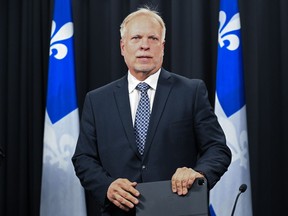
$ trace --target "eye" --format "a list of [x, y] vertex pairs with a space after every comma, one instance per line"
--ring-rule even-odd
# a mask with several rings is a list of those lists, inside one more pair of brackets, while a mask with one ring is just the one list
[[140, 36], [138, 35], [134, 36], [130, 39], [135, 40], [140, 39]]
[[148, 38], [154, 41], [158, 41], [159, 40], [158, 37], [154, 36], [151, 36]]

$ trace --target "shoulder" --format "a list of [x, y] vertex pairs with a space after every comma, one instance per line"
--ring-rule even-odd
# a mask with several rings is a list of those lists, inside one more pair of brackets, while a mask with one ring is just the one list
[[202, 87], [206, 88], [206, 86], [203, 80], [201, 79], [189, 78], [182, 75], [177, 74], [166, 70], [164, 69], [162, 69], [161, 72], [161, 76], [165, 79], [169, 80], [175, 84], [175, 85], [179, 85], [183, 87], [194, 88], [200, 88], [198, 87], [204, 88]]
[[128, 85], [127, 76], [126, 74], [125, 76], [121, 77], [121, 78], [111, 82], [105, 85], [92, 90], [87, 93], [87, 96], [97, 96], [105, 95], [109, 94], [113, 92], [115, 88], [120, 88]]

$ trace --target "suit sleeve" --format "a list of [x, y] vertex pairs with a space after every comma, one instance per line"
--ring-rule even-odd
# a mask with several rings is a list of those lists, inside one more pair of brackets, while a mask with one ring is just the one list
[[103, 206], [107, 204], [106, 194], [109, 186], [115, 179], [111, 178], [101, 165], [101, 161], [97, 149], [97, 137], [95, 121], [95, 116], [93, 112], [91, 98], [88, 92], [85, 99], [80, 125], [80, 132], [75, 151], [72, 160], [75, 170], [75, 172], [85, 190], [91, 192], [94, 197], [99, 205]]
[[194, 122], [195, 129], [199, 152], [199, 158], [196, 165], [194, 169], [203, 173], [207, 179], [209, 188], [212, 189], [215, 185], [220, 179], [222, 175], [226, 172], [231, 162], [231, 152], [229, 148], [226, 144], [226, 140], [225, 135], [219, 123], [211, 105], [208, 98], [208, 94], [207, 89], [203, 81], [199, 81], [199, 83], [195, 95], [196, 100], [194, 106], [195, 117]]

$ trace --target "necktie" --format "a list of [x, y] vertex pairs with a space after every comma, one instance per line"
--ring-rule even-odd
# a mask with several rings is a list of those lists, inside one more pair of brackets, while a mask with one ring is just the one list
[[136, 142], [138, 149], [139, 153], [142, 155], [144, 151], [144, 149], [149, 122], [150, 114], [150, 102], [148, 96], [147, 91], [150, 87], [147, 83], [143, 82], [142, 82], [137, 85], [136, 89], [137, 89], [141, 92], [140, 96], [140, 100], [137, 108], [135, 120], [134, 129], [136, 138]]

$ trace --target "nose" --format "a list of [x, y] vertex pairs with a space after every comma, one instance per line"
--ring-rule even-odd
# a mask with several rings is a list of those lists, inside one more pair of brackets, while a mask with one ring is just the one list
[[149, 43], [148, 39], [142, 38], [141, 43], [141, 50], [148, 50], [149, 48]]

